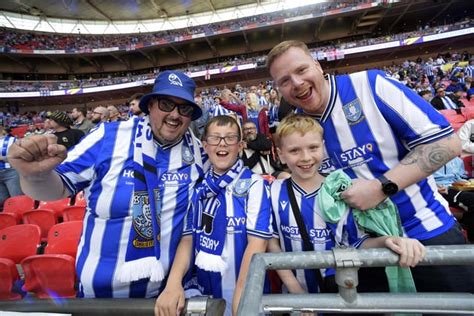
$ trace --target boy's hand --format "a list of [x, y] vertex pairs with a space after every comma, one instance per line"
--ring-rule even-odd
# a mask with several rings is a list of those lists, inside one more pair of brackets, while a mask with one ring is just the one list
[[155, 316], [175, 316], [180, 315], [184, 307], [185, 302], [184, 290], [181, 285], [178, 286], [167, 286], [157, 299], [155, 303], [155, 309], [154, 307]]
[[399, 265], [402, 267], [414, 267], [425, 257], [426, 251], [424, 246], [418, 240], [409, 238], [391, 236], [385, 239], [385, 246], [400, 255]]

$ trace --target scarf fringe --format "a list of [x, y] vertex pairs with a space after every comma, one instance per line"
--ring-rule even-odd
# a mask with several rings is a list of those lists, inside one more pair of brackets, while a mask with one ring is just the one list
[[161, 262], [154, 257], [147, 257], [127, 262], [124, 262], [118, 274], [118, 279], [120, 282], [127, 283], [138, 280], [146, 278], [150, 278], [150, 282], [158, 282], [164, 280], [164, 270]]
[[200, 268], [207, 271], [218, 272], [223, 272], [226, 270], [227, 266], [226, 262], [223, 260], [221, 256], [208, 253], [201, 251], [200, 250], [198, 254], [196, 257], [195, 264]]

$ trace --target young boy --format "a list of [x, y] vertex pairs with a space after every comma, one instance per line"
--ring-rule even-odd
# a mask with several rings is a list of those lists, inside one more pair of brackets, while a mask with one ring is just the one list
[[243, 148], [242, 137], [240, 127], [235, 119], [229, 116], [216, 116], [206, 124], [203, 134], [203, 147], [208, 155], [212, 166], [206, 174], [202, 183], [196, 187], [192, 198], [187, 220], [188, 225], [178, 249], [177, 256], [181, 256], [181, 265], [174, 265], [166, 287], [159, 299], [154, 312], [158, 315], [176, 315], [176, 308], [181, 308], [184, 303], [184, 298], [181, 281], [188, 268], [192, 245], [191, 232], [194, 238], [195, 262], [197, 273], [197, 281], [203, 294], [226, 299], [226, 316], [236, 313], [252, 255], [259, 252], [265, 252], [269, 240], [272, 236], [271, 229], [271, 210], [268, 186], [262, 177], [253, 173], [244, 166], [239, 154]]
[[[274, 219], [273, 220], [274, 237], [269, 244], [269, 251], [273, 252], [288, 251], [303, 251], [303, 243], [288, 195], [287, 183], [289, 180], [299, 208], [312, 245], [316, 251], [330, 250], [338, 245], [343, 245], [364, 248], [386, 247], [401, 255], [399, 264], [403, 267], [414, 266], [424, 257], [425, 250], [423, 245], [416, 240], [406, 238], [390, 236], [371, 238], [358, 228], [352, 215], [352, 210], [347, 211], [338, 223], [334, 224], [326, 223], [318, 204], [318, 192], [325, 178], [318, 173], [323, 155], [323, 129], [313, 118], [303, 115], [292, 115], [283, 119], [276, 131], [279, 141], [277, 150], [282, 162], [286, 163], [291, 172], [291, 178], [273, 181], [271, 188], [271, 196]], [[279, 270], [278, 274], [290, 293], [319, 293], [316, 271], [312, 270], [296, 270], [296, 276], [291, 270]], [[321, 269], [321, 274], [327, 288], [334, 288], [333, 277], [335, 273], [333, 269]]]

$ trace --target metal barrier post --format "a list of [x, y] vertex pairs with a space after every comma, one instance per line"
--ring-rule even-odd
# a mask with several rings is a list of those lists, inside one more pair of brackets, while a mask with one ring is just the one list
[[[356, 274], [358, 267], [373, 267], [394, 266], [398, 264], [399, 256], [385, 248], [359, 250], [337, 249], [332, 251], [314, 252], [264, 253], [253, 255], [243, 294], [238, 309], [238, 315], [247, 316], [257, 315], [263, 311], [281, 311], [308, 310], [322, 312], [344, 312], [391, 313], [395, 312], [410, 313], [431, 313], [438, 314], [442, 313], [461, 314], [474, 313], [474, 295], [469, 293], [361, 293], [357, 293], [356, 287], [358, 283]], [[337, 269], [336, 281], [341, 291], [337, 294], [283, 294], [263, 295], [263, 282], [266, 269], [311, 269], [332, 267]], [[426, 256], [418, 265], [474, 265], [474, 245], [451, 245], [447, 246], [428, 246]]]

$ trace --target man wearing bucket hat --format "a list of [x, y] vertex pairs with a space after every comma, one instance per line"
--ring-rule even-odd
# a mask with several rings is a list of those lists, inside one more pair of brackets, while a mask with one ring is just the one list
[[49, 124], [54, 131], [53, 133], [57, 138], [57, 144], [64, 145], [68, 150], [75, 145], [84, 137], [84, 133], [82, 131], [70, 128], [74, 124], [73, 120], [64, 112], [56, 111], [47, 117], [47, 120], [49, 120]]
[[87, 204], [83, 233], [80, 240], [76, 263], [77, 274], [80, 280], [79, 296], [108, 298], [157, 297], [164, 286], [162, 280], [166, 278], [173, 263], [183, 228], [187, 206], [195, 183], [208, 168], [207, 159], [202, 153], [201, 144], [188, 128], [192, 120], [200, 118], [201, 110], [194, 101], [195, 82], [183, 73], [176, 71], [164, 71], [157, 76], [152, 92], [142, 97], [139, 106], [146, 116], [133, 118], [127, 121], [101, 124], [68, 153], [63, 146], [58, 145], [54, 137], [39, 135], [32, 136], [12, 148], [9, 158], [13, 166], [18, 170], [25, 193], [38, 200], [55, 200], [67, 197], [84, 190]]

